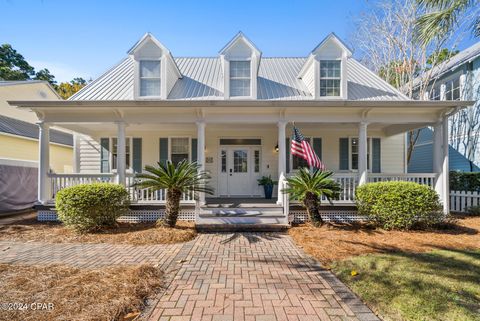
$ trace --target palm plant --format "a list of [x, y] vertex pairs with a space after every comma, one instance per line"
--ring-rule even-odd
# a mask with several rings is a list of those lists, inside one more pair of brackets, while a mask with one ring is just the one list
[[321, 197], [325, 196], [330, 203], [333, 198], [338, 197], [341, 189], [339, 184], [332, 179], [333, 172], [318, 170], [311, 172], [306, 168], [301, 168], [297, 174], [287, 179], [288, 187], [281, 192], [285, 193], [289, 193], [291, 198], [300, 200], [308, 212], [311, 222], [316, 226], [320, 226], [324, 223], [319, 212], [321, 201]]
[[458, 25], [459, 18], [463, 15], [468, 14], [468, 18], [472, 17], [472, 21], [470, 28], [475, 37], [480, 37], [480, 1], [476, 0], [417, 0], [419, 4], [423, 5], [428, 11], [417, 19], [416, 26], [419, 40], [421, 40], [424, 45], [427, 45], [438, 35], [449, 33], [453, 31]]
[[198, 199], [198, 193], [202, 193], [213, 194], [213, 189], [206, 185], [211, 177], [204, 171], [199, 171], [199, 165], [196, 163], [191, 163], [185, 160], [176, 165], [169, 161], [165, 164], [158, 163], [158, 166], [145, 166], [145, 173], [137, 174], [136, 178], [140, 179], [133, 185], [141, 188], [148, 189], [152, 191], [167, 189], [166, 199], [165, 224], [170, 227], [175, 227], [180, 208], [180, 200], [183, 193], [194, 193], [195, 198]]

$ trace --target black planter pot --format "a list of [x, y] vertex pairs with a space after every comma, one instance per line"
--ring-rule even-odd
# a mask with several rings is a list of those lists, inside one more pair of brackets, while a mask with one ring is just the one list
[[264, 185], [263, 188], [264, 186], [265, 199], [272, 199], [273, 187], [273, 185]]

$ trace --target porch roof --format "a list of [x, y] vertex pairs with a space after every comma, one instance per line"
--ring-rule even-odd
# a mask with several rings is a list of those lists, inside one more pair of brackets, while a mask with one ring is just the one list
[[194, 123], [200, 121], [215, 124], [271, 124], [280, 121], [306, 123], [355, 123], [364, 122], [380, 125], [386, 135], [393, 135], [413, 129], [433, 125], [443, 116], [453, 114], [458, 110], [474, 104], [474, 101], [416, 101], [412, 100], [398, 101], [354, 101], [350, 100], [280, 101], [246, 100], [226, 100], [222, 101], [214, 100], [190, 101], [154, 100], [114, 101], [50, 101], [43, 100], [39, 101], [8, 101], [12, 105], [34, 111], [42, 121], [59, 124], [63, 127], [90, 134], [93, 129], [88, 129], [88, 123], [104, 123], [125, 122], [129, 124], [167, 124]]

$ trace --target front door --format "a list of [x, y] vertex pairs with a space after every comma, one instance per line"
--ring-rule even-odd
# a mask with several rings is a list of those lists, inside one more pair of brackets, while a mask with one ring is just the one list
[[233, 197], [238, 196], [259, 196], [259, 189], [256, 183], [260, 170], [260, 148], [235, 146], [222, 146], [220, 153], [220, 174], [219, 195], [224, 196], [229, 196]]

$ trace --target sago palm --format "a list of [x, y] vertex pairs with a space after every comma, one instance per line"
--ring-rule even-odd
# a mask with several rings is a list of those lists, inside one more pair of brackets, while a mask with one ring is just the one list
[[311, 172], [306, 168], [301, 168], [297, 174], [287, 179], [288, 187], [281, 192], [285, 193], [289, 193], [292, 199], [297, 199], [302, 202], [308, 213], [311, 221], [313, 225], [318, 226], [322, 225], [323, 221], [320, 215], [320, 211], [321, 197], [324, 196], [330, 201], [339, 196], [341, 186], [330, 177], [334, 174], [328, 171], [316, 170]]
[[480, 0], [418, 0], [416, 1], [428, 11], [418, 18], [416, 24], [417, 34], [420, 41], [425, 45], [427, 45], [439, 35], [452, 32], [459, 26], [459, 20], [464, 19], [471, 19], [470, 28], [474, 36], [480, 37]]
[[180, 208], [180, 200], [183, 193], [193, 193], [196, 199], [199, 193], [213, 194], [213, 189], [207, 185], [210, 177], [205, 171], [199, 171], [199, 165], [196, 163], [191, 163], [185, 160], [176, 165], [169, 161], [165, 164], [158, 163], [158, 166], [145, 166], [145, 173], [137, 174], [136, 177], [139, 180], [133, 185], [140, 188], [149, 189], [150, 191], [167, 190], [166, 199], [165, 224], [173, 228], [176, 224]]

